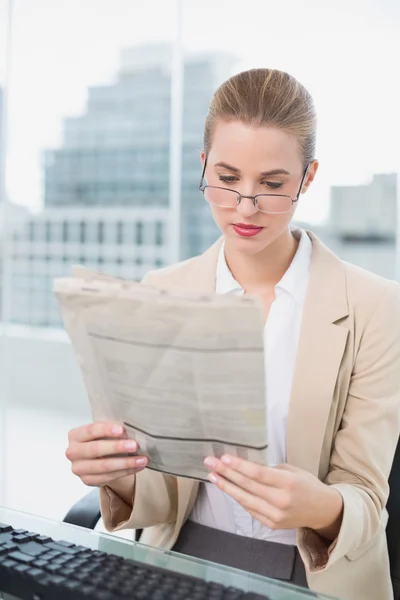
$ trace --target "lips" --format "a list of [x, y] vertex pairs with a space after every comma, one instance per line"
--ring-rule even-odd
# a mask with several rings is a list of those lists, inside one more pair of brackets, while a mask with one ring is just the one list
[[243, 237], [251, 237], [255, 236], [261, 232], [263, 228], [264, 227], [259, 227], [254, 225], [239, 223], [237, 224], [232, 224], [232, 226], [235, 232], [239, 235]]

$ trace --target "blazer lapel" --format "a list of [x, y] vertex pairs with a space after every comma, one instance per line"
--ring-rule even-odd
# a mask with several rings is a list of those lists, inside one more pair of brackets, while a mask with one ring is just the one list
[[312, 234], [307, 232], [313, 243], [313, 250], [308, 291], [303, 310], [302, 323], [288, 417], [287, 436], [287, 455], [288, 463], [318, 475], [322, 446], [340, 366], [344, 352], [349, 331], [344, 327], [339, 326], [337, 322], [348, 315], [348, 308], [344, 264]]

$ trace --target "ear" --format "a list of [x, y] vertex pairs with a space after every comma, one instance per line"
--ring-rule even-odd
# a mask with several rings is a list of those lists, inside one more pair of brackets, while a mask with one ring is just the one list
[[313, 181], [316, 175], [319, 165], [319, 164], [318, 160], [313, 160], [310, 164], [308, 168], [307, 174], [303, 185], [301, 194], [306, 192]]
[[204, 166], [206, 158], [204, 150], [203, 149], [200, 153], [200, 157], [202, 166], [203, 169], [204, 167]]

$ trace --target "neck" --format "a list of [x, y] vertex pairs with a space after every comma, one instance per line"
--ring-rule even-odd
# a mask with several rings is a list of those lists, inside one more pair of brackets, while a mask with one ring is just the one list
[[290, 265], [297, 250], [299, 242], [292, 234], [288, 227], [287, 230], [276, 240], [261, 252], [254, 255], [251, 255], [239, 252], [226, 239], [225, 248], [225, 256], [227, 264], [235, 279], [245, 290], [254, 289], [264, 289], [273, 287], [280, 281]]

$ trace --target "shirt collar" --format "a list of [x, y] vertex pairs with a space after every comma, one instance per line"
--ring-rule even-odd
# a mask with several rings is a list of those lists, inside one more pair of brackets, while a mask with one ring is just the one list
[[[298, 228], [292, 227], [292, 233], [299, 241], [299, 245], [296, 253], [288, 269], [275, 287], [275, 292], [277, 296], [285, 292], [289, 294], [297, 303], [303, 303], [307, 291], [308, 281], [308, 276], [311, 262], [312, 250], [312, 243], [306, 232]], [[220, 250], [217, 263], [216, 278], [216, 292], [222, 294], [243, 294], [244, 290], [235, 279], [230, 271], [226, 262], [223, 244]]]

